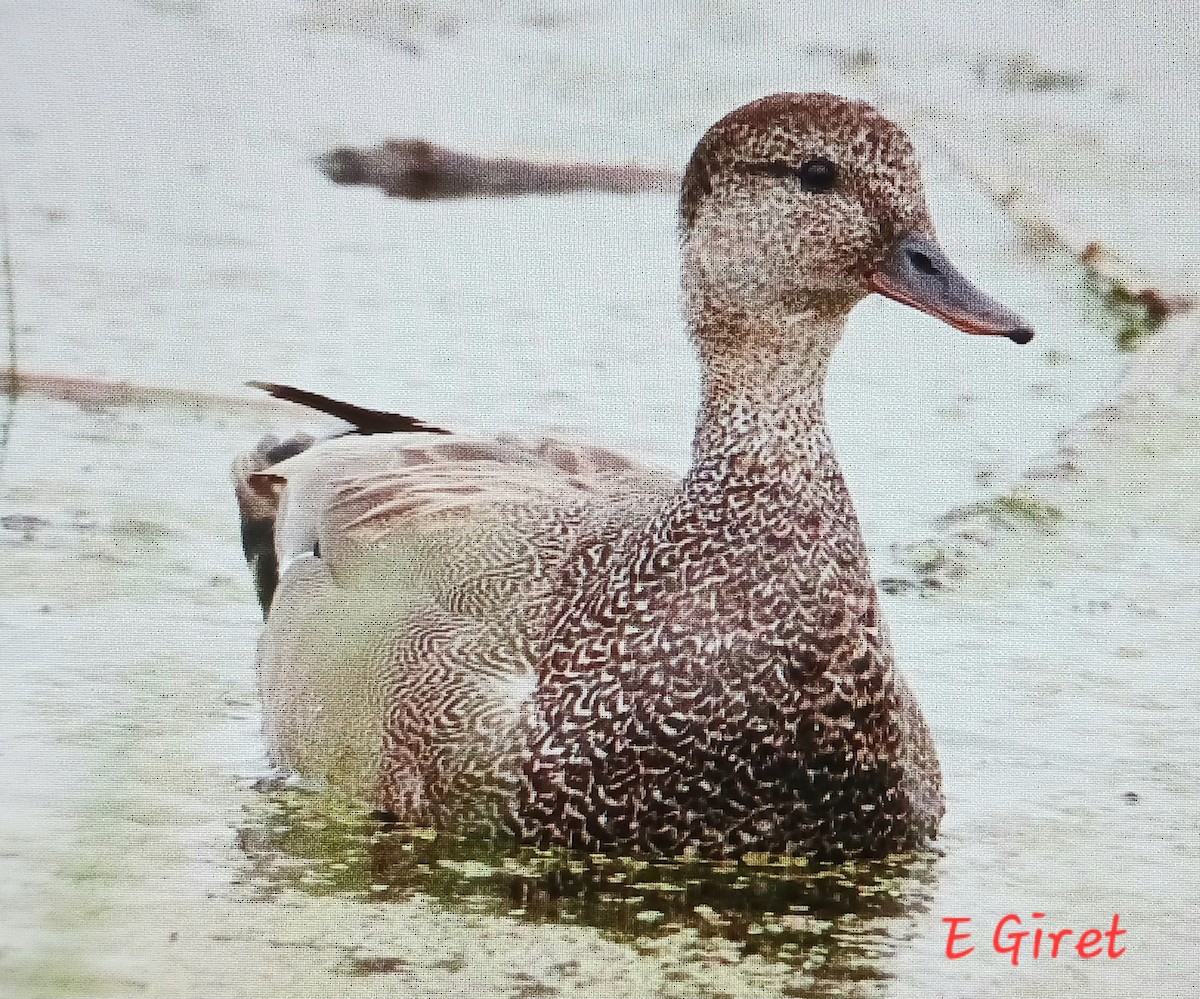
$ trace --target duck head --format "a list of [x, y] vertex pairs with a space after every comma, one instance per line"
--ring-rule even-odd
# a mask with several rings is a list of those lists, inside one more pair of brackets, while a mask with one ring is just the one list
[[869, 105], [823, 93], [771, 95], [741, 107], [714, 124], [698, 143], [685, 172], [680, 202], [685, 310], [703, 354], [726, 353], [756, 331], [774, 341], [764, 345], [776, 350], [789, 346], [778, 339], [808, 337], [809, 346], [833, 348], [850, 307], [873, 291], [930, 314], [967, 333], [1004, 336], [1026, 344], [1034, 334], [1022, 319], [972, 284], [950, 262], [938, 243], [926, 202], [915, 149], [904, 131]]

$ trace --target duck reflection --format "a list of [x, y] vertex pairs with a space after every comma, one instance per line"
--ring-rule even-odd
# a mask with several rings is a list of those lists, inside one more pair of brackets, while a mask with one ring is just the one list
[[397, 826], [344, 801], [302, 791], [272, 789], [255, 801], [237, 835], [249, 862], [248, 884], [269, 896], [292, 890], [379, 903], [401, 903], [421, 896], [454, 911], [508, 919], [589, 926], [637, 947], [674, 935], [688, 934], [715, 960], [727, 962], [753, 955], [785, 964], [816, 981], [803, 995], [827, 994], [819, 984], [849, 986], [886, 980], [886, 964], [894, 950], [915, 932], [915, 918], [927, 911], [934, 887], [936, 855], [928, 851], [898, 855], [878, 861], [816, 866], [791, 859], [747, 857], [740, 862], [660, 861], [532, 850], [501, 841], [467, 839]]

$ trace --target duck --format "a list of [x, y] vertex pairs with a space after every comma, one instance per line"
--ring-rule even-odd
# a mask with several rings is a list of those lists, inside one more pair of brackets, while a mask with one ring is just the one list
[[266, 617], [256, 656], [266, 742], [273, 765], [370, 805], [391, 821], [455, 834], [503, 836], [531, 846], [638, 856], [857, 858], [922, 848], [935, 838], [945, 809], [940, 766], [930, 727], [895, 658], [862, 532], [827, 429], [823, 391], [830, 360], [854, 305], [874, 292], [929, 314], [960, 331], [1028, 343], [1033, 329], [955, 269], [937, 240], [913, 143], [902, 128], [869, 104], [826, 93], [780, 93], [755, 100], [723, 116], [700, 138], [682, 176], [679, 204], [682, 310], [703, 371], [690, 468], [681, 477], [603, 447], [559, 440], [472, 436], [285, 386], [265, 384], [266, 390], [344, 419], [352, 430], [321, 441], [308, 436], [265, 440], [233, 463], [243, 542]]

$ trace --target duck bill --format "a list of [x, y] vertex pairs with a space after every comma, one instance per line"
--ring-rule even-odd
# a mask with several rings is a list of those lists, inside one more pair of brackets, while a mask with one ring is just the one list
[[976, 287], [952, 265], [939, 245], [932, 239], [911, 235], [899, 240], [868, 279], [871, 289], [889, 298], [927, 313], [968, 334], [1003, 336], [1020, 345], [1033, 339], [1034, 331], [1023, 319]]

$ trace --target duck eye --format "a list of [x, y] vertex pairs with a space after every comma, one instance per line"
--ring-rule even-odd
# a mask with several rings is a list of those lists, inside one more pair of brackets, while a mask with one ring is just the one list
[[823, 157], [817, 157], [802, 164], [796, 172], [800, 179], [802, 188], [806, 191], [818, 193], [823, 193], [832, 189], [837, 179], [837, 166], [828, 159]]

